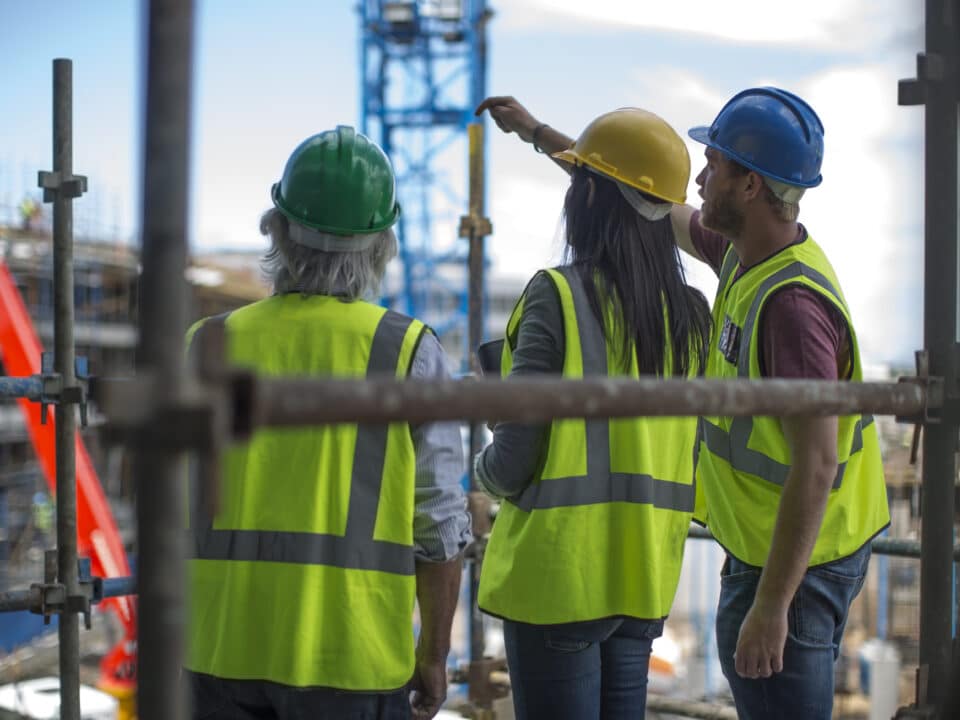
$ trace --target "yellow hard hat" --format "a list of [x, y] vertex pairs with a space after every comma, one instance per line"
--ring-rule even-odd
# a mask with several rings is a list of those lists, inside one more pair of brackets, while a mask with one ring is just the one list
[[585, 128], [570, 149], [555, 153], [552, 157], [580, 166], [585, 165], [600, 173], [655, 197], [674, 203], [685, 203], [690, 171], [690, 158], [684, 142], [671, 126], [654, 113], [636, 108], [623, 108], [599, 116]]

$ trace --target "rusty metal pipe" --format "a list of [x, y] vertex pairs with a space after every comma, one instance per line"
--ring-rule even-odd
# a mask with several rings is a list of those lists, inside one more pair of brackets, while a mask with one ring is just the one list
[[522, 422], [544, 422], [553, 418], [720, 415], [772, 416], [837, 415], [861, 413], [912, 415], [922, 412], [927, 396], [926, 389], [912, 383], [865, 383], [789, 380], [691, 380], [623, 379], [563, 380], [543, 377], [501, 380], [482, 379], [438, 382], [387, 379], [366, 381], [289, 379], [258, 379], [254, 384], [254, 426], [289, 426], [344, 422], [422, 422], [444, 420], [506, 420]]

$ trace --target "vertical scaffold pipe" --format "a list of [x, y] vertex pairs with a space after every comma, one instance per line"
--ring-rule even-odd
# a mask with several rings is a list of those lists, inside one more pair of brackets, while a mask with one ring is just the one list
[[[183, 340], [187, 319], [187, 290], [184, 279], [188, 207], [191, 89], [194, 30], [194, 3], [190, 0], [153, 0], [149, 3], [145, 135], [142, 198], [142, 274], [140, 282], [139, 337], [136, 362], [137, 372], [155, 377], [163, 396], [151, 398], [156, 409], [161, 401], [177, 406], [183, 395]], [[178, 720], [188, 715], [179, 677], [183, 654], [184, 632], [183, 531], [182, 506], [184, 495], [181, 453], [161, 448], [149, 432], [142, 433], [135, 446], [135, 468], [137, 487], [139, 628], [138, 715], [142, 720]]]
[[[946, 378], [948, 394], [957, 391], [954, 351], [958, 340], [958, 127], [957, 108], [958, 18], [956, 0], [926, 0], [926, 53], [942, 62], [943, 73], [930, 73], [926, 80], [925, 141], [925, 170], [924, 345], [928, 355], [930, 375]], [[927, 696], [920, 701], [942, 708], [949, 697], [952, 643], [953, 591], [954, 496], [957, 474], [956, 458], [958, 431], [956, 422], [947, 421], [924, 426], [922, 485], [921, 568], [921, 604], [919, 650], [920, 666], [927, 671]]]
[[[53, 62], [53, 171], [57, 187], [53, 193], [54, 371], [60, 375], [64, 389], [75, 385], [74, 359], [73, 198], [63, 183], [72, 178], [72, 60], [56, 58]], [[65, 588], [67, 597], [78, 595], [76, 458], [75, 454], [76, 410], [73, 404], [59, 404], [56, 409], [55, 441], [57, 532], [57, 579]], [[61, 703], [60, 716], [66, 720], [80, 720], [79, 681], [79, 615], [75, 612], [62, 612], [58, 623], [60, 688]]]
[[[468, 127], [469, 167], [469, 212], [471, 220], [469, 236], [468, 265], [469, 274], [468, 299], [468, 354], [471, 370], [479, 376], [480, 368], [476, 351], [483, 339], [484, 297], [484, 248], [485, 240], [480, 220], [484, 217], [485, 194], [484, 165], [484, 126], [480, 123], [471, 123]], [[484, 658], [483, 619], [477, 603], [480, 574], [480, 558], [474, 558], [469, 565], [470, 587], [470, 661], [476, 662]], [[474, 477], [472, 458], [483, 447], [483, 427], [482, 423], [472, 422], [470, 426], [470, 456], [468, 460], [471, 493], [479, 491]]]

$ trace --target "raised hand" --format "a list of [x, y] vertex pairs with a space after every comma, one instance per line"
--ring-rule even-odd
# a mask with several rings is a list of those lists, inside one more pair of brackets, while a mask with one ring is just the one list
[[511, 96], [491, 96], [482, 101], [475, 111], [475, 115], [480, 116], [484, 111], [488, 111], [491, 117], [502, 131], [506, 133], [515, 132], [525, 142], [532, 142], [533, 132], [539, 123], [524, 106]]

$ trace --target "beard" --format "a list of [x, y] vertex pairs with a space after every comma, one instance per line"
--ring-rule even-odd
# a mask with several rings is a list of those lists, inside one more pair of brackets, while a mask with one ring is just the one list
[[743, 212], [736, 207], [733, 198], [733, 190], [731, 189], [710, 201], [705, 201], [702, 208], [700, 222], [706, 228], [731, 238], [739, 237], [742, 231], [745, 220]]

